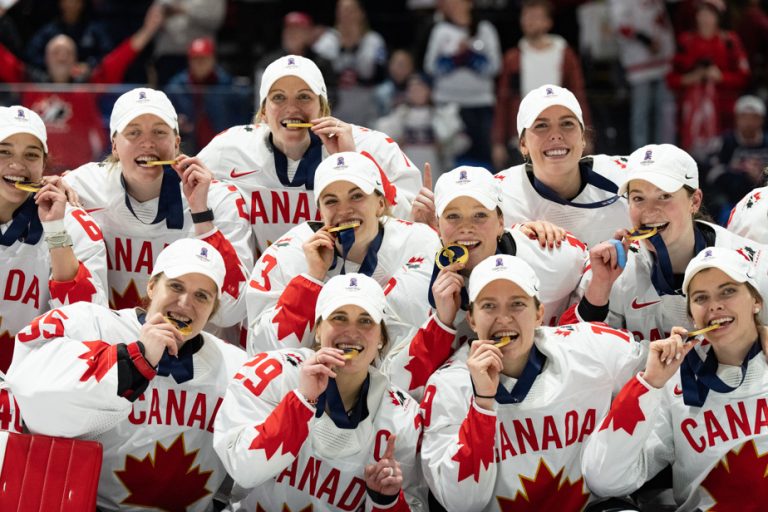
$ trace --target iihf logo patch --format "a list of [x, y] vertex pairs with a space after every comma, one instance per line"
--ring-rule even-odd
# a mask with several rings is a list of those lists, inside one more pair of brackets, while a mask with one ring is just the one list
[[645, 164], [652, 164], [654, 163], [653, 156], [653, 151], [651, 150], [646, 150], [644, 156], [643, 161], [640, 163]]
[[713, 257], [712, 250], [709, 250], [709, 249], [705, 251], [704, 258], [708, 258]]
[[286, 66], [289, 67], [296, 67], [297, 65], [294, 57], [288, 57]]
[[503, 266], [503, 258], [499, 257], [497, 258], [496, 259], [496, 264], [495, 262], [496, 267], [500, 267]]
[[17, 110], [17, 119], [22, 120], [26, 120], [26, 118], [24, 110], [20, 108], [20, 109]]
[[350, 280], [349, 284], [349, 288], [356, 288], [358, 287], [357, 282], [357, 278], [355, 277], [351, 277]]
[[144, 91], [140, 91], [138, 100], [141, 101], [146, 101], [147, 99], [146, 92]]
[[546, 95], [549, 96], [554, 95], [554, 93], [553, 89], [548, 87], [547, 89], [546, 87]]
[[208, 256], [208, 249], [205, 247], [200, 247], [200, 253], [196, 256], [202, 261], [209, 262], [210, 260]]
[[345, 167], [345, 164], [344, 157], [338, 157], [336, 166], [339, 167]]

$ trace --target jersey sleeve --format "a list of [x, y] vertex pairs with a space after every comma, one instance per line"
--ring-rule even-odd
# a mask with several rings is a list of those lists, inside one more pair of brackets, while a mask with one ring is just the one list
[[[93, 306], [80, 304], [50, 311], [36, 318], [17, 334], [13, 360], [6, 379], [24, 414], [25, 423], [32, 432], [64, 437], [95, 436], [108, 430], [127, 417], [131, 409], [131, 402], [118, 394], [117, 346], [109, 341], [110, 333], [100, 331], [95, 319], [98, 315]], [[99, 333], [102, 339], [91, 335]]]
[[599, 496], [619, 496], [634, 492], [674, 459], [674, 443], [669, 412], [669, 405], [663, 398], [663, 390], [651, 387], [638, 375], [627, 383], [614, 400], [608, 413], [601, 421], [598, 428], [586, 442], [582, 459], [582, 470], [589, 489]]
[[244, 365], [230, 383], [214, 424], [213, 446], [231, 477], [242, 487], [251, 488], [275, 477], [295, 459], [309, 434], [309, 430], [315, 411], [295, 389], [298, 384], [298, 365], [303, 362], [305, 354], [300, 351], [276, 351], [259, 353]]
[[49, 280], [50, 299], [49, 304], [51, 309], [82, 301], [108, 306], [107, 291], [107, 264], [106, 247], [104, 243], [102, 231], [93, 219], [85, 210], [78, 208], [67, 208], [64, 219], [65, 227], [73, 242], [73, 250], [79, 264], [77, 273], [71, 281], [59, 281]]
[[467, 511], [483, 510], [492, 497], [497, 474], [494, 449], [496, 428], [496, 413], [477, 407], [470, 398], [469, 373], [452, 370], [438, 372], [428, 383], [421, 404], [423, 423], [423, 436], [421, 450], [422, 471], [429, 487], [440, 503], [449, 509]]
[[626, 330], [613, 328], [601, 323], [582, 323], [577, 328], [587, 336], [580, 341], [588, 343], [592, 346], [588, 352], [590, 357], [595, 357], [597, 362], [604, 368], [604, 374], [613, 384], [612, 394], [615, 396], [632, 377], [644, 368], [648, 356], [649, 342], [644, 340], [639, 342], [635, 340], [632, 334]]
[[323, 284], [302, 273], [306, 270], [306, 262], [300, 241], [294, 237], [287, 241], [279, 240], [266, 249], [257, 262], [247, 286], [246, 297], [248, 316], [248, 331], [247, 352], [253, 354], [268, 350], [304, 346], [310, 346], [312, 342], [311, 331], [314, 324], [315, 303]]
[[226, 273], [221, 298], [221, 306], [210, 322], [221, 327], [226, 327], [240, 323], [246, 316], [246, 304], [245, 293], [248, 275], [253, 267], [255, 246], [244, 200], [235, 186], [218, 183], [218, 192], [222, 197], [213, 208], [215, 231], [202, 239], [214, 246], [222, 255], [225, 263]]
[[758, 221], [758, 219], [764, 219], [768, 208], [768, 188], [760, 188], [754, 190], [748, 194], [737, 203], [732, 210], [727, 225], [727, 229], [736, 234], [756, 241], [760, 243], [768, 243], [768, 229], [763, 222]]

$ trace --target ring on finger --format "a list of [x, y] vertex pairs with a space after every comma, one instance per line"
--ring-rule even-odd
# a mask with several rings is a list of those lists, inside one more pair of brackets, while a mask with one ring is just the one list
[[389, 477], [393, 476], [394, 472], [393, 468], [392, 467], [388, 467], [385, 469], [389, 470], [386, 472], [388, 472], [387, 476]]

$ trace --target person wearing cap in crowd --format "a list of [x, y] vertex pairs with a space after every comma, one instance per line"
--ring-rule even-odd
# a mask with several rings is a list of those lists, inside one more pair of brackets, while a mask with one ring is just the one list
[[331, 277], [313, 302], [314, 347], [287, 348], [259, 353], [246, 363], [230, 384], [214, 425], [214, 447], [236, 485], [231, 494], [235, 510], [373, 510], [427, 510], [416, 455], [421, 428], [418, 402], [394, 385], [372, 364], [391, 341], [385, 311], [389, 304], [380, 283], [365, 274], [349, 273]]
[[[601, 325], [584, 323], [563, 327], [543, 327], [544, 309], [539, 296], [543, 286], [532, 266], [519, 257], [496, 253], [481, 261], [471, 272], [468, 289], [469, 310], [466, 318], [477, 339], [459, 349], [450, 362], [431, 375], [421, 404], [424, 430], [421, 451], [422, 471], [432, 494], [447, 510], [552, 510], [576, 512], [595, 500], [581, 473], [581, 447], [598, 425], [596, 421], [608, 411], [612, 397], [646, 361], [647, 343], [628, 343], [630, 334]], [[438, 335], [442, 343], [450, 344], [455, 334], [443, 328]], [[622, 502], [622, 507], [610, 510], [638, 510]]]
[[627, 209], [626, 201], [616, 194], [627, 164], [624, 158], [605, 155], [582, 156], [587, 142], [582, 110], [575, 96], [567, 89], [550, 84], [534, 89], [522, 99], [517, 117], [520, 151], [527, 162], [502, 171], [496, 175], [502, 182], [504, 201], [502, 207], [506, 224], [534, 219], [546, 220], [567, 230], [591, 247], [612, 236], [616, 229], [624, 227]]
[[213, 321], [218, 328], [238, 325], [245, 316], [244, 286], [253, 264], [254, 246], [247, 219], [244, 201], [234, 186], [214, 182], [212, 174], [199, 159], [179, 153], [180, 136], [176, 110], [162, 91], [146, 88], [135, 88], [121, 95], [115, 103], [110, 118], [112, 153], [105, 161], [86, 164], [65, 175], [64, 180], [74, 188], [81, 200], [103, 231], [110, 265], [108, 275], [110, 304], [115, 309], [140, 305], [155, 261], [163, 248], [175, 240], [195, 236], [214, 246], [223, 255], [227, 271], [219, 309]]
[[432, 229], [422, 223], [413, 223], [394, 218], [387, 203], [379, 169], [371, 158], [355, 152], [340, 152], [326, 158], [316, 169], [314, 179], [315, 199], [322, 222], [307, 221], [291, 229], [267, 248], [255, 265], [246, 293], [249, 333], [247, 349], [249, 354], [285, 347], [311, 347], [315, 302], [323, 284], [330, 277], [348, 272], [357, 272], [370, 276], [386, 291], [389, 308], [387, 319], [392, 335], [392, 341], [383, 354], [407, 340], [427, 318], [429, 309], [427, 297], [433, 258], [440, 247], [439, 238]]
[[[630, 155], [625, 178], [618, 192], [627, 196], [629, 204], [629, 223], [638, 230], [631, 233], [626, 228], [618, 231], [614, 238], [597, 245], [590, 250], [591, 274], [586, 277], [589, 282], [582, 300], [561, 318], [561, 323], [580, 321], [600, 321], [617, 328], [626, 328], [639, 339], [657, 340], [667, 338], [674, 326], [690, 327], [682, 286], [685, 269], [693, 257], [707, 247], [727, 247], [738, 251], [756, 263], [762, 275], [758, 279], [762, 286], [768, 287], [768, 264], [765, 246], [734, 234], [701, 218], [702, 193], [700, 189], [697, 164], [690, 155], [672, 144], [643, 146]], [[762, 322], [768, 321], [768, 313], [761, 312]]]
[[312, 61], [298, 55], [288, 55], [275, 60], [265, 70], [260, 85], [261, 104], [252, 125], [235, 126], [218, 136], [197, 155], [215, 174], [217, 179], [234, 183], [244, 194], [258, 247], [262, 251], [293, 227], [305, 221], [319, 219], [314, 191], [316, 167], [329, 155], [343, 151], [355, 151], [369, 154], [377, 162], [386, 199], [397, 217], [408, 218], [412, 200], [420, 188], [420, 172], [401, 151], [398, 145], [384, 134], [363, 127], [351, 125], [331, 116], [323, 74]]
[[[61, 179], [56, 176], [42, 176], [50, 157], [45, 126], [39, 115], [22, 106], [0, 107], [0, 263], [0, 378], [10, 365], [14, 348], [13, 340], [17, 333], [35, 317], [49, 309], [80, 301], [107, 305], [107, 259], [101, 231], [89, 214], [81, 208], [70, 206]], [[0, 429], [6, 429], [15, 422], [1, 421]]]
[[[581, 297], [583, 275], [588, 266], [588, 255], [586, 245], [568, 233], [542, 246], [535, 234], [554, 229], [549, 223], [534, 222], [505, 228], [501, 211], [502, 203], [499, 181], [485, 168], [462, 166], [440, 176], [437, 181], [433, 197], [439, 235], [446, 249], [466, 256], [453, 262], [441, 256], [432, 266], [432, 279], [428, 293], [432, 314], [407, 345], [393, 355], [386, 370], [394, 381], [416, 398], [421, 398], [427, 379], [438, 368], [466, 341], [473, 338], [473, 333], [466, 321], [466, 313], [469, 303], [465, 286], [471, 272], [482, 261], [493, 254], [505, 254], [517, 256], [531, 265], [542, 280], [540, 297], [544, 311], [543, 324], [556, 325], [559, 317], [569, 305]], [[454, 333], [453, 343], [443, 343], [442, 332]], [[427, 195], [419, 195], [426, 202]]]
[[652, 342], [644, 372], [631, 379], [624, 387], [586, 445], [582, 465], [587, 484], [600, 495], [613, 495], [633, 492], [667, 465], [672, 467], [675, 505], [679, 511], [719, 510], [760, 510], [764, 507], [765, 465], [757, 462], [768, 452], [768, 433], [765, 428], [768, 384], [765, 358], [761, 354], [761, 344], [765, 346], [767, 332], [761, 320], [764, 303], [761, 291], [765, 290], [755, 278], [760, 271], [743, 252], [723, 247], [707, 247], [687, 265], [682, 286], [693, 327], [697, 329], [718, 324], [718, 328], [693, 339], [685, 327], [674, 327], [671, 337]]
[[148, 303], [146, 307], [111, 310], [103, 306], [83, 302], [54, 309], [34, 320], [18, 334], [16, 351], [7, 380], [22, 409], [26, 425], [31, 433], [96, 440], [103, 445], [103, 463], [98, 489], [98, 510], [135, 510], [147, 508], [193, 512], [211, 510], [212, 498], [227, 474], [213, 448], [213, 422], [228, 383], [246, 359], [245, 352], [201, 330], [219, 306], [227, 273], [222, 255], [211, 245], [199, 239], [177, 239], [158, 255], [147, 287]]
[[[767, 243], [765, 222], [751, 222], [761, 217], [753, 216], [753, 206], [756, 201], [752, 200], [752, 205], [746, 207], [749, 197], [762, 190], [765, 183], [765, 174], [768, 167], [768, 131], [764, 130], [766, 107], [762, 99], [756, 96], [748, 95], [740, 97], [735, 106], [735, 129], [723, 135], [721, 149], [715, 157], [715, 166], [708, 172], [706, 189], [710, 211], [719, 223], [726, 224], [733, 208], [741, 199], [745, 198], [735, 210], [734, 217], [739, 217], [733, 229], [736, 233], [752, 238], [762, 243]], [[762, 194], [757, 194], [758, 201]]]
[[195, 154], [212, 140], [214, 136], [233, 124], [247, 122], [250, 98], [246, 88], [235, 84], [232, 76], [217, 64], [215, 41], [211, 38], [197, 38], [190, 43], [187, 53], [187, 68], [172, 77], [164, 90], [177, 110], [182, 139], [182, 151], [188, 154]]

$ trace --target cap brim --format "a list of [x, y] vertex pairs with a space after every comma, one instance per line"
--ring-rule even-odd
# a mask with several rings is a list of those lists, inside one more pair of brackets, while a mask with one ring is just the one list
[[121, 133], [133, 120], [142, 115], [147, 114], [151, 114], [156, 116], [173, 129], [178, 131], [178, 127], [177, 120], [169, 117], [166, 113], [156, 108], [149, 106], [148, 106], [133, 110], [128, 114], [124, 115], [115, 126], [112, 135], [113, 136], [117, 133]]
[[717, 262], [702, 262], [686, 272], [682, 288], [684, 295], [687, 296], [690, 283], [697, 274], [706, 269], [715, 268], [723, 272], [736, 282], [741, 283], [749, 282], [751, 280], [747, 277], [745, 278], [744, 274], [727, 266], [720, 266], [715, 263]]
[[473, 293], [469, 297], [470, 302], [474, 302], [482, 290], [491, 283], [498, 280], [506, 281], [514, 284], [518, 286], [530, 297], [538, 297], [536, 290], [531, 287], [528, 283], [521, 283], [514, 279], [510, 279], [508, 276], [490, 275], [478, 284], [476, 289], [473, 285]]
[[637, 180], [643, 180], [648, 182], [668, 193], [674, 193], [684, 186], [684, 184], [678, 180], [666, 175], [652, 172], [641, 172], [643, 173], [629, 174], [626, 180], [620, 185], [618, 192], [619, 196], [627, 193], [630, 181]]
[[377, 309], [376, 305], [371, 301], [357, 297], [356, 297], [353, 303], [348, 296], [341, 295], [328, 301], [320, 312], [319, 316], [325, 319], [335, 311], [340, 308], [345, 306], [352, 305], [359, 306], [370, 315], [374, 322], [379, 323], [383, 320], [383, 311]]
[[189, 274], [198, 274], [206, 276], [213, 281], [217, 288], [218, 294], [221, 295], [221, 287], [214, 276], [200, 268], [199, 266], [193, 264], [189, 265], [175, 265], [170, 269], [162, 269], [158, 271], [153, 271], [152, 276], [156, 275], [162, 272], [168, 279], [174, 279]]
[[315, 190], [315, 200], [318, 204], [322, 193], [327, 187], [333, 183], [341, 181], [350, 182], [362, 190], [365, 194], [370, 195], [376, 190], [376, 187], [367, 180], [362, 179], [359, 175], [343, 173], [334, 174], [334, 179], [326, 182], [322, 186], [322, 188]]
[[478, 201], [486, 209], [493, 211], [499, 206], [498, 202], [488, 195], [480, 193], [469, 193], [465, 190], [456, 190], [443, 195], [437, 200], [436, 207], [436, 212], [439, 217], [452, 201], [460, 197], [469, 197]]
[[31, 135], [38, 139], [41, 143], [46, 154], [48, 153], [48, 149], [46, 141], [40, 139], [40, 134], [30, 129], [22, 129], [14, 127], [10, 127], [0, 128], [0, 141], [5, 140], [6, 138], [16, 134], [22, 133]]

